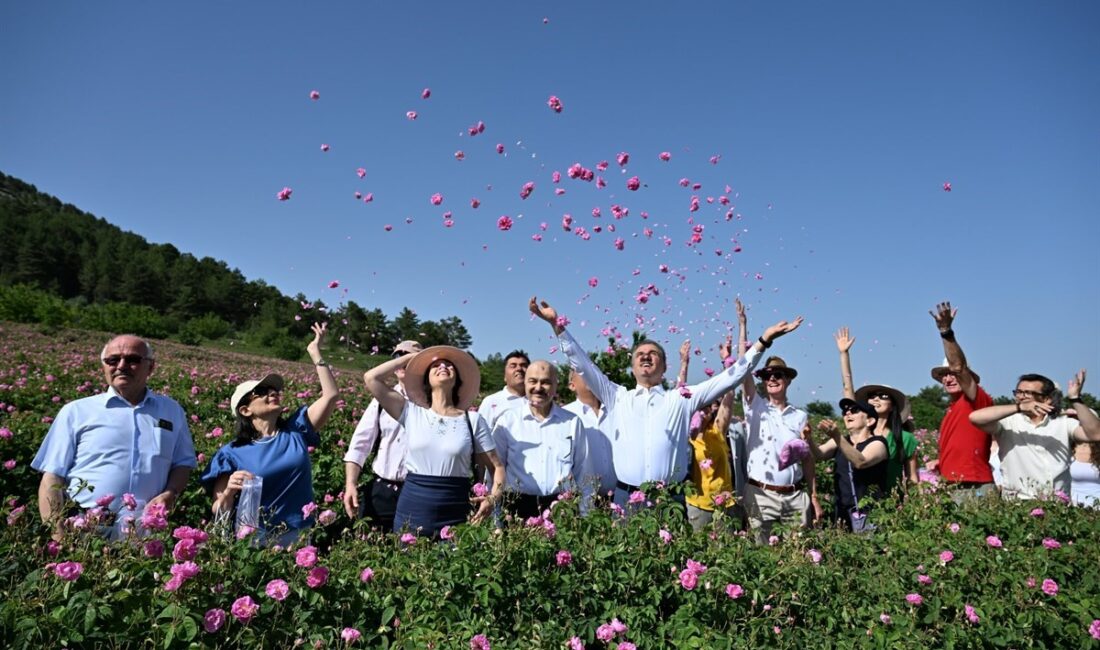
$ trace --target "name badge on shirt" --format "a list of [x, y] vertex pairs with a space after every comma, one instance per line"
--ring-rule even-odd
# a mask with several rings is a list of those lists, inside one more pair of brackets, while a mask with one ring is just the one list
[[173, 431], [173, 423], [170, 421], [162, 418], [157, 421], [157, 427], [165, 430], [170, 432]]

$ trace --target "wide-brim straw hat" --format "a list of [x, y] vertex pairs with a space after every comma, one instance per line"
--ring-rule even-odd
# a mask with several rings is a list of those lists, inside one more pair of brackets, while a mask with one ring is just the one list
[[234, 415], [237, 415], [237, 410], [241, 405], [241, 401], [250, 393], [260, 386], [267, 386], [282, 391], [284, 387], [284, 379], [278, 374], [271, 373], [259, 380], [251, 380], [243, 382], [236, 387], [230, 401], [230, 408]]
[[854, 396], [855, 400], [869, 403], [869, 395], [873, 393], [886, 393], [890, 395], [893, 401], [896, 410], [902, 422], [907, 421], [911, 415], [910, 408], [907, 397], [899, 390], [887, 385], [870, 384], [861, 387], [855, 391]]
[[797, 370], [788, 366], [782, 358], [777, 356], [772, 356], [767, 358], [764, 366], [753, 373], [759, 379], [763, 373], [772, 371], [782, 373], [789, 379], [794, 379], [798, 374]]
[[[948, 364], [948, 360], [945, 358], [942, 363], [942, 365], [932, 368], [931, 373], [932, 378], [937, 382], [942, 382], [942, 377], [950, 372], [950, 368]], [[973, 377], [976, 384], [980, 384], [980, 377], [978, 373], [971, 368], [967, 368]]]
[[430, 408], [430, 396], [425, 392], [423, 378], [429, 367], [434, 361], [442, 359], [449, 361], [454, 367], [461, 382], [456, 407], [462, 410], [468, 410], [476, 400], [480, 389], [480, 371], [477, 361], [467, 352], [452, 346], [434, 346], [425, 349], [413, 356], [406, 366], [404, 385], [408, 399], [425, 408]]

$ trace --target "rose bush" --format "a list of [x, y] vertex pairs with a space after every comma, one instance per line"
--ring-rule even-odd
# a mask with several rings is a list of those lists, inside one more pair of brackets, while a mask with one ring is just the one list
[[[516, 521], [500, 532], [491, 527], [454, 526], [447, 542], [410, 544], [370, 531], [367, 522], [350, 522], [334, 504], [335, 519], [292, 548], [259, 548], [208, 522], [210, 500], [194, 479], [163, 527], [141, 538], [110, 544], [86, 529], [70, 531], [59, 544], [51, 542], [34, 503], [38, 476], [28, 465], [60, 404], [103, 389], [97, 356], [105, 336], [75, 332], [45, 338], [28, 328], [0, 323], [0, 428], [0, 457], [15, 468], [0, 470], [4, 520], [0, 525], [0, 635], [10, 647], [314, 647], [491, 648], [740, 647], [1087, 647], [1100, 633], [1100, 514], [1056, 501], [1037, 503], [980, 502], [961, 507], [935, 489], [875, 508], [877, 531], [862, 537], [825, 529], [787, 535], [773, 546], [755, 547], [745, 536], [713, 530], [694, 535], [668, 494], [649, 492], [655, 506], [625, 520], [606, 507], [581, 518], [577, 500], [562, 500], [535, 526]], [[288, 377], [287, 402], [304, 400], [317, 391], [312, 367], [164, 343], [151, 386], [176, 398], [189, 412], [201, 469], [232, 428], [225, 402], [235, 383], [272, 369]], [[314, 455], [316, 503], [337, 503], [343, 482], [342, 447], [367, 401], [353, 370], [338, 375], [344, 398]]]

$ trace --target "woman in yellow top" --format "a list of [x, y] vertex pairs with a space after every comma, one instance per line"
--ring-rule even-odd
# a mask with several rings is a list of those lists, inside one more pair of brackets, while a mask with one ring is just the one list
[[[731, 464], [731, 454], [726, 434], [731, 421], [734, 390], [729, 390], [720, 400], [697, 412], [692, 420], [692, 434], [690, 440], [694, 458], [689, 473], [696, 494], [686, 497], [689, 522], [695, 532], [702, 530], [712, 522], [716, 511], [723, 512], [734, 504], [734, 485]], [[719, 348], [723, 363], [731, 354], [731, 342], [728, 338]], [[687, 362], [682, 350], [682, 366], [686, 368]]]

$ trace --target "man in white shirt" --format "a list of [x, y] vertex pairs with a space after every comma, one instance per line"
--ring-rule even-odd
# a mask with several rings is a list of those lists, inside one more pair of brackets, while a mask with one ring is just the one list
[[504, 377], [505, 385], [503, 389], [486, 397], [478, 407], [478, 413], [484, 418], [491, 428], [502, 414], [510, 409], [523, 406], [525, 398], [525, 374], [531, 361], [523, 350], [514, 350], [507, 355], [504, 360]]
[[504, 510], [519, 518], [538, 517], [543, 510], [548, 509], [561, 492], [580, 489], [586, 497], [589, 490], [584, 488], [586, 449], [584, 427], [577, 417], [554, 403], [558, 385], [557, 367], [540, 359], [527, 368], [525, 382], [527, 405], [522, 408], [509, 409], [499, 417], [492, 433], [497, 452], [505, 466], [506, 474]]
[[[1013, 393], [1015, 400], [1014, 404], [989, 406], [972, 412], [969, 417], [971, 423], [993, 436], [998, 444], [1002, 476], [1002, 497], [1010, 499], [1032, 499], [1047, 498], [1060, 491], [1068, 495], [1071, 489], [1069, 471], [1072, 460], [1070, 443], [1100, 441], [1100, 419], [1087, 407], [1075, 408], [1077, 420], [1061, 414], [1061, 396], [1052, 380], [1039, 374], [1025, 374], [1020, 377]], [[1072, 404], [1081, 403], [1080, 394], [1087, 374], [1083, 368], [1068, 384], [1065, 402]]]
[[[397, 501], [407, 473], [404, 464], [407, 448], [407, 441], [400, 423], [382, 410], [377, 400], [372, 400], [363, 414], [351, 438], [344, 458], [345, 466], [345, 487], [343, 499], [345, 510], [349, 517], [369, 517], [384, 532], [391, 532]], [[358, 479], [363, 467], [373, 453], [374, 457], [372, 468], [375, 477], [360, 504]], [[418, 342], [409, 340], [400, 342], [393, 351], [394, 358], [420, 352], [422, 348]], [[406, 395], [403, 383], [404, 367], [394, 371], [398, 381], [396, 389], [402, 395]]]
[[607, 410], [587, 385], [583, 377], [577, 371], [569, 369], [569, 387], [578, 398], [562, 408], [578, 416], [584, 426], [587, 445], [587, 460], [586, 475], [601, 500], [614, 492], [617, 482], [613, 461], [611, 419]]
[[666, 358], [663, 348], [655, 341], [645, 340], [638, 343], [632, 352], [632, 368], [637, 384], [636, 388], [628, 389], [612, 382], [603, 374], [565, 328], [565, 322], [549, 304], [532, 297], [529, 306], [531, 311], [551, 325], [572, 367], [580, 374], [611, 415], [613, 423], [613, 457], [617, 480], [614, 502], [621, 506], [637, 500], [643, 484], [653, 483], [678, 484], [685, 480], [692, 457], [689, 442], [691, 416], [696, 411], [719, 399], [723, 393], [732, 388], [754, 367], [763, 351], [777, 338], [796, 329], [803, 322], [800, 316], [792, 322], [782, 321], [767, 329], [747, 353], [726, 369], [708, 380], [680, 391], [666, 391], [663, 386]]

